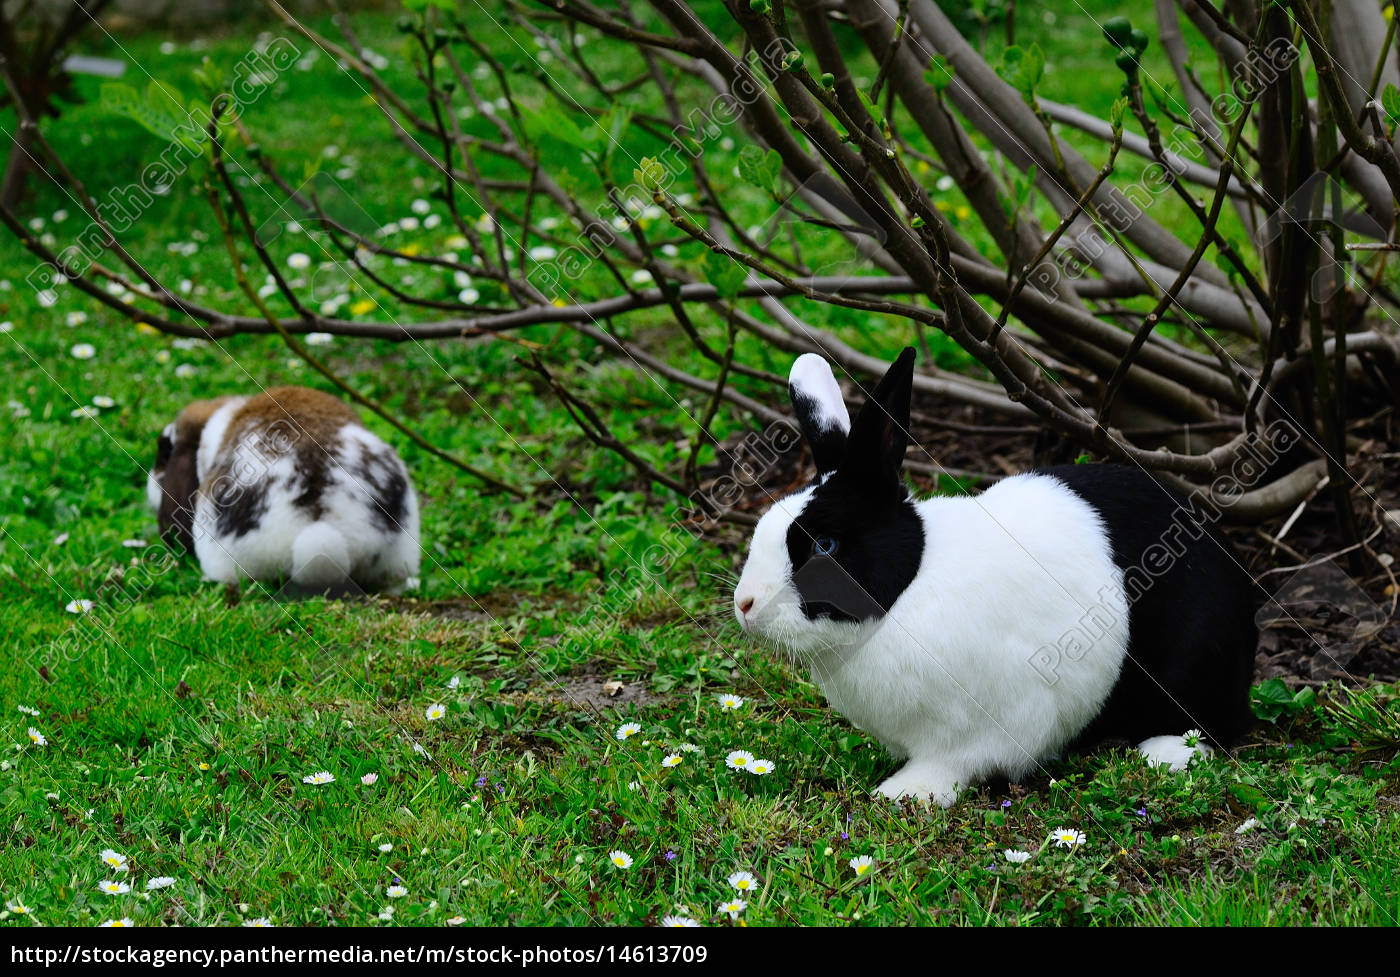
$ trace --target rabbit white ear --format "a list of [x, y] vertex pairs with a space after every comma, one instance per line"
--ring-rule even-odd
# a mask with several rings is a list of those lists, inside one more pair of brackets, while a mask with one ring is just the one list
[[825, 475], [836, 469], [844, 456], [850, 421], [841, 392], [828, 362], [818, 354], [808, 353], [800, 356], [794, 363], [789, 375], [789, 392], [800, 426], [811, 449], [819, 474]]

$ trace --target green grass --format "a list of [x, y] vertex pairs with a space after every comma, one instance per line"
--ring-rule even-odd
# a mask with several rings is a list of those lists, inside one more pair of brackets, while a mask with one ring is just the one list
[[[122, 542], [155, 537], [143, 490], [156, 433], [190, 398], [281, 383], [320, 383], [273, 337], [190, 345], [146, 332], [65, 288], [55, 308], [41, 308], [24, 282], [33, 262], [8, 236], [1, 240], [1, 362], [15, 406], [0, 410], [0, 625], [12, 664], [0, 676], [0, 897], [32, 908], [4, 924], [180, 923], [367, 924], [392, 904], [394, 922], [649, 924], [679, 910], [717, 924], [732, 871], [752, 871], [762, 884], [740, 918], [749, 925], [1268, 923], [1394, 923], [1400, 906], [1394, 746], [1379, 749], [1341, 713], [1310, 709], [1264, 730], [1236, 761], [1214, 758], [1183, 774], [1150, 770], [1132, 755], [1108, 750], [1056, 764], [1022, 786], [973, 790], [950, 811], [895, 807], [868, 794], [895, 765], [880, 747], [830, 712], [814, 686], [733, 626], [724, 575], [736, 569], [736, 547], [694, 540], [674, 526], [674, 500], [642, 490], [619, 459], [583, 447], [569, 419], [505, 343], [336, 342], [316, 349], [331, 367], [444, 448], [531, 491], [527, 501], [505, 502], [374, 421], [370, 425], [401, 448], [424, 502], [422, 587], [403, 601], [283, 603], [252, 587], [236, 602], [192, 566]], [[332, 144], [359, 162], [345, 182], [378, 221], [402, 217], [432, 186], [367, 112], [360, 88], [325, 59], [275, 85], [245, 116], [261, 143], [294, 173]], [[129, 247], [208, 304], [242, 305], [193, 172], [131, 230]], [[628, 371], [591, 362], [556, 329], [528, 331], [585, 391], [610, 393], [617, 432], [671, 466], [687, 452], [689, 406]], [[47, 128], [94, 192], [131, 178], [162, 149], [158, 139], [89, 103]], [[202, 43], [154, 34], [88, 41], [94, 53], [121, 53], [192, 95], [191, 71], [206, 54], [227, 69], [247, 51], [253, 27]], [[1117, 89], [1076, 62], [1096, 29], [1070, 4], [1042, 39], [1057, 66], [1047, 96], [1100, 109]], [[827, 324], [881, 353], [905, 342], [882, 320], [835, 312]], [[59, 236], [76, 223], [77, 205], [42, 187], [27, 211]], [[775, 772], [762, 778], [725, 769], [725, 753], [738, 747], [774, 761]], [[391, 55], [399, 43], [389, 16], [366, 16], [361, 29], [369, 46]], [[660, 350], [678, 348], [660, 315], [627, 327]], [[672, 544], [659, 576], [638, 573], [635, 562], [658, 537]], [[1071, 852], [1045, 843], [1061, 825], [1084, 831], [1086, 844]], [[596, 701], [601, 679], [627, 682], [622, 704]], [[98, 858], [108, 847], [129, 857], [129, 874], [113, 875]], [[684, 741], [701, 748], [670, 770], [660, 760]], [[71, 416], [96, 396], [115, 401], [95, 418]], [[101, 879], [129, 879], [133, 894], [102, 894]], [[1007, 847], [1036, 853], [1018, 868], [1001, 857]], [[861, 854], [876, 860], [859, 880], [847, 863]], [[96, 602], [88, 616], [64, 611], [75, 598]], [[176, 883], [146, 896], [144, 882], [158, 875]], [[716, 697], [732, 691], [747, 701], [725, 712]], [[635, 859], [627, 871], [609, 865], [615, 848]], [[335, 783], [310, 786], [302, 778], [325, 769]], [[624, 742], [614, 732], [628, 720], [643, 728]], [[88, 361], [69, 355], [77, 342], [97, 348]], [[278, 260], [306, 243], [277, 241]], [[48, 745], [29, 744], [30, 724]]]

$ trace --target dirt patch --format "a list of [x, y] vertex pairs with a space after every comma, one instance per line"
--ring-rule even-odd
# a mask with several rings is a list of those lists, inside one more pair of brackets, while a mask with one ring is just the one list
[[660, 697], [649, 691], [644, 682], [636, 681], [624, 683], [611, 677], [600, 671], [592, 670], [583, 674], [567, 676], [538, 688], [537, 692], [556, 703], [591, 709], [610, 707], [643, 706], [660, 701]]

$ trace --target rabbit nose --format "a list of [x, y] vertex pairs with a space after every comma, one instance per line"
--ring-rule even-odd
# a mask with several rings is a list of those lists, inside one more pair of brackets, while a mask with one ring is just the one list
[[747, 615], [752, 608], [755, 600], [751, 597], [747, 597], [739, 605], [739, 609], [741, 614]]

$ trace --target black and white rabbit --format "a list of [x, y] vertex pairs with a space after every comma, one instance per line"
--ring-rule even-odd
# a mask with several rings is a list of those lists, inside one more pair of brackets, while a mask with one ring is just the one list
[[205, 577], [224, 582], [285, 580], [304, 590], [344, 592], [353, 588], [397, 592], [418, 572], [420, 559], [418, 502], [407, 471], [394, 449], [364, 427], [356, 413], [337, 398], [307, 387], [281, 387], [253, 396], [231, 396], [191, 403], [159, 436], [156, 462], [147, 479], [147, 500], [158, 515], [163, 538], [195, 553]]
[[1153, 762], [1182, 766], [1196, 752], [1182, 731], [1201, 730], [1201, 739], [1228, 747], [1252, 722], [1248, 699], [1257, 642], [1253, 583], [1228, 541], [1180, 496], [1138, 469], [1106, 463], [1039, 469], [1005, 479], [978, 496], [913, 500], [900, 474], [907, 438], [915, 350], [906, 347], [851, 424], [830, 365], [814, 353], [799, 357], [790, 374], [790, 397], [819, 472], [812, 485], [775, 503], [757, 524], [733, 601], [743, 629], [786, 650], [809, 667], [833, 708], [881, 741], [905, 765], [878, 787], [889, 798], [911, 795], [951, 806], [959, 790], [995, 774], [1017, 780], [1064, 750], [1112, 738], [1130, 739]]

